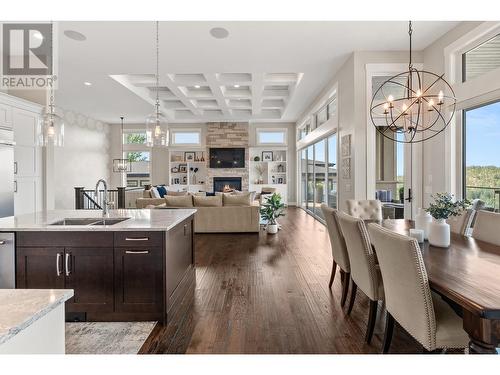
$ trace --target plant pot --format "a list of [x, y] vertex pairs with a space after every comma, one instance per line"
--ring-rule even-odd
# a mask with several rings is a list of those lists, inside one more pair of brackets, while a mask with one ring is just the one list
[[267, 233], [270, 234], [276, 234], [278, 231], [278, 225], [276, 224], [268, 224], [267, 227]]
[[450, 243], [450, 228], [449, 224], [447, 224], [445, 219], [434, 219], [432, 223], [429, 226], [429, 233], [428, 238], [430, 245], [440, 247], [449, 247]]

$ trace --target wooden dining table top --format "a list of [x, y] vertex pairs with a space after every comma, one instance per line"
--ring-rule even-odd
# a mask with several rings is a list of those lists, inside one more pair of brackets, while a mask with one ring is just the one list
[[[455, 302], [473, 314], [485, 319], [500, 320], [500, 246], [495, 245], [457, 234], [451, 232], [451, 242], [449, 248], [442, 248], [433, 246], [427, 241], [420, 245], [431, 288]], [[382, 226], [398, 233], [408, 235], [409, 229], [414, 227], [414, 222], [401, 219], [392, 219], [382, 221]]]

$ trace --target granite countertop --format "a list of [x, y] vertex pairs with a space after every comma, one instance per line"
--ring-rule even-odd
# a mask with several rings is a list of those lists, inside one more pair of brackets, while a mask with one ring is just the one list
[[74, 293], [72, 289], [63, 290], [47, 289], [0, 289], [0, 345], [2, 344], [29, 326], [72, 297]]
[[55, 222], [67, 218], [90, 218], [103, 219], [102, 210], [59, 210], [45, 211], [29, 214], [0, 218], [0, 232], [33, 231], [133, 231], [137, 230], [158, 231], [164, 231], [169, 230], [195, 213], [197, 209], [158, 209], [154, 210], [146, 209], [123, 209], [119, 210], [110, 210], [109, 215], [105, 218], [129, 218], [129, 219], [113, 225], [49, 225]]

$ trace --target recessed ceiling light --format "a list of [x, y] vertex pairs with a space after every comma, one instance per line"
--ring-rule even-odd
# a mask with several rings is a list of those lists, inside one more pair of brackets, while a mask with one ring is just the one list
[[219, 39], [223, 39], [228, 37], [229, 35], [229, 33], [227, 29], [219, 27], [215, 27], [215, 28], [210, 29], [210, 33], [214, 38]]
[[195, 88], [198, 89], [200, 88], [200, 85], [194, 85]]
[[91, 82], [86, 82], [88, 81], [84, 82], [84, 85], [89, 86], [93, 85], [92, 84]]
[[239, 84], [235, 84], [234, 87], [234, 88], [238, 88], [241, 86]]
[[79, 32], [72, 30], [65, 30], [64, 33], [64, 35], [70, 39], [77, 41], [84, 41], [87, 39], [86, 36]]

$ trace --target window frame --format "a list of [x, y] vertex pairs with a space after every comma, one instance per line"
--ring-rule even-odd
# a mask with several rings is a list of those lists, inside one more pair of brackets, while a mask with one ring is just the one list
[[[275, 128], [257, 128], [256, 131], [255, 135], [256, 137], [255, 141], [257, 146], [287, 146], [288, 144], [288, 128], [282, 127], [277, 127]], [[259, 134], [261, 134], [262, 133], [283, 133], [284, 142], [282, 143], [274, 143], [270, 142], [270, 143], [266, 142], [262, 143], [260, 140]]]
[[[201, 128], [176, 128], [174, 129], [170, 129], [170, 144], [175, 147], [200, 147], [203, 145], [202, 136], [202, 132]], [[194, 133], [198, 134], [199, 143], [176, 143], [175, 140], [175, 135], [181, 133]]]
[[461, 83], [469, 82], [490, 72], [495, 70], [500, 69], [500, 66], [477, 76], [473, 77], [467, 80], [466, 68], [467, 70], [466, 58], [466, 54], [482, 46], [487, 43], [496, 38], [500, 38], [500, 30], [496, 30], [496, 32], [486, 34], [486, 36], [479, 38], [468, 44], [468, 46], [463, 48], [460, 52], [461, 56], [460, 60], [461, 62], [460, 71], [461, 79]]

